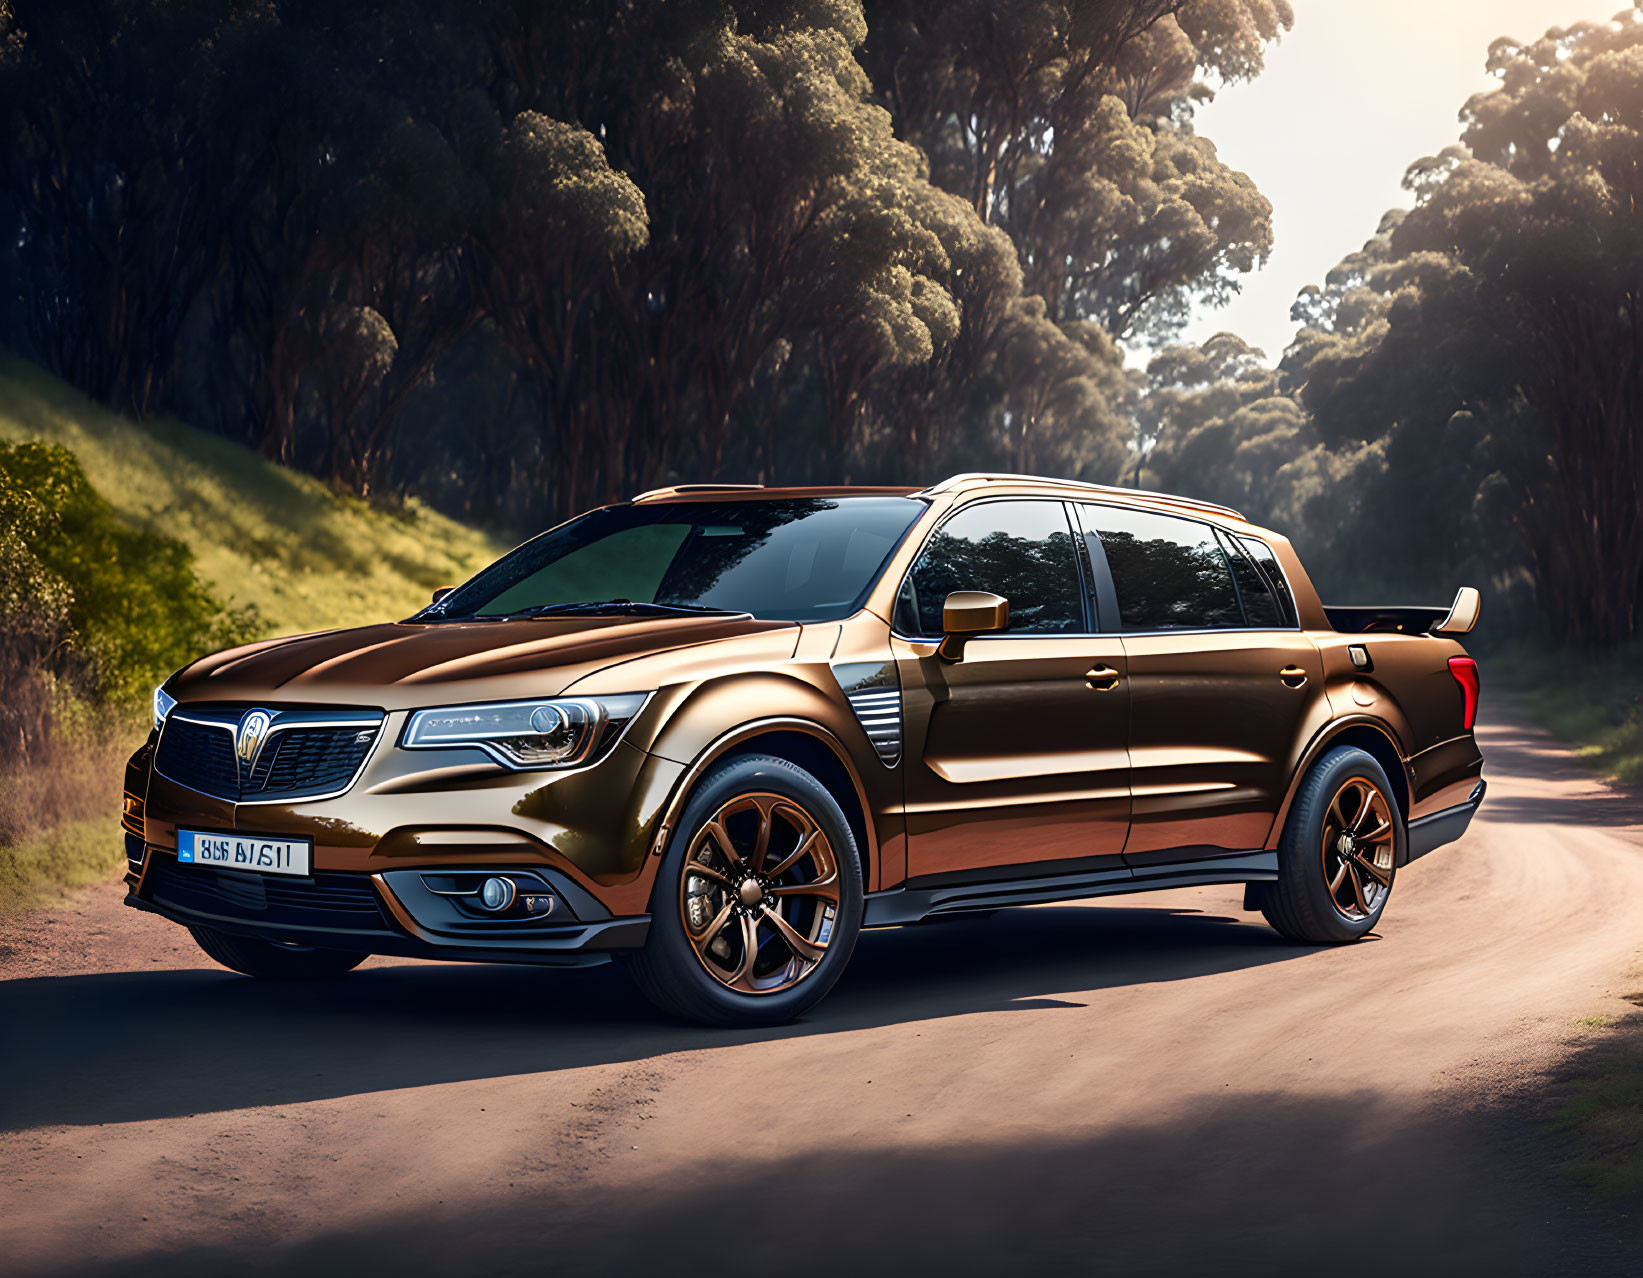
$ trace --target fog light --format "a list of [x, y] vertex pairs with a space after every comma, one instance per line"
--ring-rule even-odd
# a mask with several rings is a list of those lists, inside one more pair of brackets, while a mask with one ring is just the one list
[[500, 912], [506, 910], [514, 903], [516, 888], [512, 880], [498, 877], [493, 877], [485, 880], [480, 889], [479, 898], [483, 908], [491, 912]]

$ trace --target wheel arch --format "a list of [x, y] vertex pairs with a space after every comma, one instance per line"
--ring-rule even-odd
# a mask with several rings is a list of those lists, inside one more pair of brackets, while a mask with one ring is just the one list
[[1411, 788], [1407, 764], [1391, 729], [1381, 721], [1368, 716], [1356, 716], [1329, 724], [1309, 744], [1292, 776], [1282, 804], [1277, 813], [1266, 844], [1269, 849], [1276, 847], [1299, 787], [1310, 769], [1327, 751], [1339, 746], [1352, 746], [1362, 749], [1379, 763], [1389, 779], [1399, 814], [1407, 827], [1411, 801]]
[[830, 791], [842, 810], [860, 851], [864, 890], [872, 890], [879, 864], [879, 848], [865, 789], [845, 747], [832, 732], [821, 725], [795, 716], [753, 721], [714, 740], [696, 757], [675, 785], [657, 828], [651, 851], [653, 859], [663, 853], [694, 790], [711, 766], [734, 758], [755, 755], [768, 755], [786, 760], [808, 771]]

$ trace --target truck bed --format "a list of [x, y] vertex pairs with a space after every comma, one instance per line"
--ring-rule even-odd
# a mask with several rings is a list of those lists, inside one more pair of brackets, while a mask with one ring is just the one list
[[1331, 625], [1336, 632], [1353, 634], [1383, 632], [1417, 634], [1429, 633], [1449, 615], [1450, 608], [1445, 606], [1392, 605], [1384, 606], [1341, 606], [1325, 605], [1324, 611]]

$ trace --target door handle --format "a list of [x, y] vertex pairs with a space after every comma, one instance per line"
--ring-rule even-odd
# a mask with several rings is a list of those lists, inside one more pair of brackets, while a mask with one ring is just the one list
[[1298, 689], [1305, 685], [1308, 677], [1304, 669], [1290, 664], [1279, 672], [1279, 679], [1288, 687]]
[[1121, 677], [1120, 672], [1108, 666], [1102, 665], [1087, 671], [1085, 677], [1086, 683], [1089, 688], [1096, 691], [1108, 691], [1116, 688]]

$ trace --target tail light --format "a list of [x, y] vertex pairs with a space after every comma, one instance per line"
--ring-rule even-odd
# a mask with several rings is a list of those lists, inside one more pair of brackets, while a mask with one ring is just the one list
[[1449, 669], [1452, 676], [1460, 686], [1464, 696], [1464, 729], [1470, 731], [1474, 727], [1479, 695], [1479, 675], [1476, 661], [1469, 657], [1453, 657], [1448, 660]]

